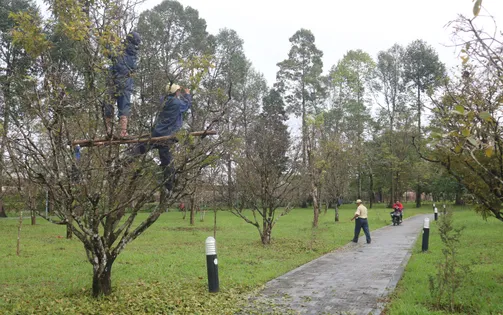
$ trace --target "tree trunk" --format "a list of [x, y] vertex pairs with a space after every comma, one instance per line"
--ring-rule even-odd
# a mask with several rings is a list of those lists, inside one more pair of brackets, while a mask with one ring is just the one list
[[361, 176], [360, 163], [358, 166], [357, 185], [358, 183], [358, 194], [357, 199], [361, 199], [362, 197], [362, 180]]
[[313, 179], [312, 188], [313, 208], [314, 215], [313, 218], [313, 228], [314, 228], [318, 227], [319, 211], [319, 205], [317, 188], [315, 184]]
[[394, 201], [393, 200], [395, 197], [395, 187], [394, 176], [392, 172], [391, 175], [391, 180], [390, 198], [388, 206], [390, 209], [392, 206]]
[[66, 225], [66, 239], [72, 239], [73, 234], [73, 230], [72, 225], [73, 218], [70, 217]]
[[227, 163], [227, 175], [228, 201], [228, 205], [229, 209], [232, 209], [233, 205], [233, 196], [232, 177], [232, 162], [229, 155], [229, 157]]
[[463, 205], [464, 203], [462, 199], [463, 190], [463, 186], [458, 182], [457, 187], [455, 193], [455, 205]]
[[49, 192], [49, 201], [48, 208], [48, 212], [51, 216], [54, 213], [55, 201], [54, 197], [52, 192]]
[[422, 136], [421, 129], [421, 114], [422, 110], [420, 98], [420, 88], [421, 88], [418, 83], [418, 92], [417, 90], [418, 102], [418, 136], [419, 142], [421, 139], [421, 134]]
[[339, 222], [339, 208], [337, 202], [335, 205], [335, 222]]
[[112, 290], [111, 279], [111, 272], [112, 268], [113, 260], [109, 260], [111, 261], [107, 261], [106, 265], [101, 273], [99, 273], [100, 267], [99, 265], [93, 265], [93, 276], [92, 291], [93, 297], [98, 297], [102, 295], [106, 296], [111, 294]]
[[[388, 206], [390, 209], [392, 206], [394, 201], [393, 200], [395, 197], [395, 186], [393, 170], [393, 163], [394, 162], [390, 161], [390, 198]], [[393, 128], [394, 120], [392, 115], [390, 118], [390, 137], [389, 141], [390, 149], [392, 155], [394, 154], [393, 145]]]
[[373, 176], [371, 171], [369, 174], [369, 208], [372, 208], [373, 204], [375, 200], [375, 197], [373, 187]]
[[421, 206], [421, 187], [419, 183], [419, 178], [418, 181], [416, 192], [416, 208], [420, 208]]
[[32, 210], [31, 213], [31, 225], [36, 225], [36, 214], [34, 210]]
[[[421, 100], [420, 95], [421, 97], [421, 91], [419, 83], [418, 85], [417, 95], [418, 117], [418, 145], [421, 146], [421, 138], [422, 134], [421, 129], [421, 115], [422, 109], [421, 104]], [[419, 174], [417, 180], [416, 201], [416, 208], [420, 208], [421, 206], [421, 190], [420, 181], [420, 177]]]
[[3, 216], [3, 218], [7, 217], [3, 204], [3, 200], [1, 198], [0, 201], [0, 218], [2, 218]]
[[5, 147], [7, 144], [8, 135], [10, 124], [10, 80], [10, 76], [12, 71], [10, 67], [10, 63], [8, 61], [7, 68], [7, 80], [4, 85], [2, 89], [4, 98], [3, 115], [3, 123], [1, 126], [1, 132], [0, 157], [0, 217], [7, 217], [5, 210], [3, 206], [3, 200], [4, 196], [3, 192], [4, 178], [4, 159]]
[[[362, 149], [362, 137], [361, 133], [363, 133], [362, 121], [361, 115], [358, 115], [358, 123], [357, 138], [358, 166], [357, 164], [358, 173], [357, 177], [358, 183], [358, 194], [357, 199], [361, 199], [362, 197], [362, 157], [361, 159], [362, 153], [361, 155]], [[357, 102], [358, 106], [360, 105], [361, 95], [360, 82], [358, 79], [358, 85]]]
[[35, 212], [36, 203], [33, 190], [33, 188], [31, 185], [27, 187], [27, 192], [28, 206], [30, 210], [31, 224], [32, 225], [36, 225], [36, 221]]
[[305, 167], [307, 164], [308, 159], [307, 152], [307, 134], [306, 113], [306, 108], [304, 92], [304, 82], [302, 85], [302, 118], [301, 116], [302, 122], [302, 165]]
[[192, 194], [190, 198], [190, 225], [193, 226], [195, 225], [195, 201], [194, 194]]
[[458, 191], [456, 191], [455, 196], [455, 205], [463, 205], [463, 203], [461, 197], [461, 193]]
[[214, 217], [213, 232], [213, 236], [216, 240], [217, 224], [217, 211], [218, 210], [214, 209]]
[[20, 211], [19, 223], [18, 227], [17, 244], [17, 248], [16, 252], [17, 256], [20, 256], [20, 247], [21, 231], [22, 227], [23, 213], [24, 212]]
[[263, 245], [269, 245], [271, 241], [271, 227], [268, 223], [264, 223], [263, 226], [263, 232], [261, 235], [261, 240]]

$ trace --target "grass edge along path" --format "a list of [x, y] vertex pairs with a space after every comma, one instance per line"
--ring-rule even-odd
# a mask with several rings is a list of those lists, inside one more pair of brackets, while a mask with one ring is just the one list
[[503, 251], [503, 241], [501, 237], [503, 230], [503, 224], [494, 218], [490, 218], [486, 221], [473, 211], [460, 208], [450, 208], [453, 212], [453, 222], [454, 228], [466, 227], [461, 232], [460, 241], [457, 247], [458, 253], [455, 257], [457, 262], [460, 266], [456, 269], [462, 275], [456, 279], [461, 280], [466, 272], [460, 287], [454, 295], [455, 304], [454, 311], [449, 310], [449, 304], [445, 295], [441, 304], [437, 306], [430, 292], [430, 277], [435, 278], [440, 263], [446, 261], [441, 251], [444, 247], [439, 234], [438, 222], [430, 222], [430, 231], [429, 250], [425, 254], [421, 250], [422, 243], [420, 235], [405, 271], [394, 292], [387, 300], [388, 304], [383, 314], [389, 315], [404, 314], [426, 315], [435, 314], [484, 314], [499, 315], [503, 314]]

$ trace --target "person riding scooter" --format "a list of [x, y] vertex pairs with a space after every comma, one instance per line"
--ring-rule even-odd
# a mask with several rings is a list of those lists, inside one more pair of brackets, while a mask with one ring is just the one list
[[391, 221], [393, 224], [393, 226], [402, 224], [401, 223], [400, 218], [400, 212], [397, 207], [396, 210], [395, 208], [391, 213], [390, 211]]
[[397, 200], [395, 203], [395, 205], [394, 203], [392, 207], [395, 211], [396, 210], [400, 212], [400, 222], [404, 221], [403, 220], [403, 206], [400, 202], [400, 201]]

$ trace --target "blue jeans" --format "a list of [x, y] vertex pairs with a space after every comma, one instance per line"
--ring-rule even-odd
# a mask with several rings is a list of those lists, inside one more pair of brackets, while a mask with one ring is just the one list
[[355, 232], [353, 240], [353, 242], [357, 243], [358, 241], [359, 235], [362, 228], [365, 234], [367, 243], [371, 243], [371, 239], [369, 229], [368, 221], [365, 217], [365, 219], [361, 218], [357, 218], [356, 220], [355, 218]]
[[[130, 116], [131, 104], [131, 98], [133, 91], [134, 83], [133, 78], [129, 77], [114, 77], [113, 81], [113, 85], [109, 91], [111, 99], [116, 101], [118, 109], [118, 117], [123, 116]], [[114, 106], [110, 104], [105, 104], [104, 109], [104, 113], [105, 117], [110, 118], [113, 116]]]
[[169, 144], [161, 145], [150, 145], [143, 143], [139, 143], [133, 146], [128, 153], [128, 157], [133, 158], [145, 154], [153, 148], [157, 148], [159, 152], [159, 157], [161, 161], [160, 165], [163, 172], [163, 179], [164, 187], [168, 190], [173, 190], [173, 188], [175, 177], [175, 169], [172, 162], [172, 155], [170, 151], [170, 147], [173, 142], [169, 142]]

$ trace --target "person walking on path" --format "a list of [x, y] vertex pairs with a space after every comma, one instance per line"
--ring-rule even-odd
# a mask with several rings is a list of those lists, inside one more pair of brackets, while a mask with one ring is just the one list
[[368, 212], [367, 208], [363, 205], [361, 200], [359, 198], [356, 202], [357, 206], [358, 206], [356, 211], [351, 221], [356, 220], [355, 223], [355, 230], [354, 237], [352, 241], [357, 244], [361, 229], [363, 228], [364, 233], [365, 233], [367, 244], [371, 244], [371, 239], [369, 230], [368, 219]]

